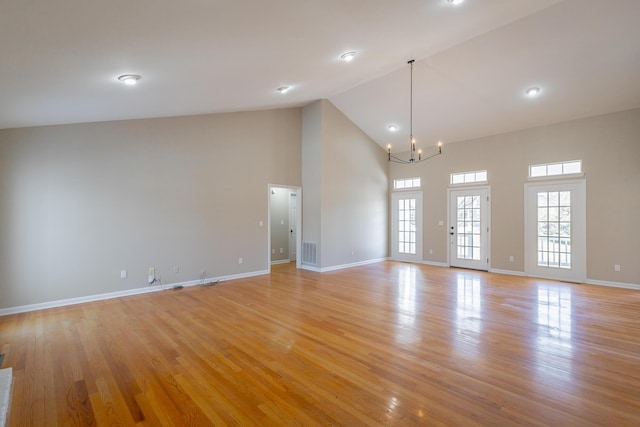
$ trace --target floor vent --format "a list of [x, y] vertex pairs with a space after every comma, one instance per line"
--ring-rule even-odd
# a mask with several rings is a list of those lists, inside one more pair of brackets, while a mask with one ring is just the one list
[[317, 265], [317, 243], [313, 242], [302, 242], [302, 264]]

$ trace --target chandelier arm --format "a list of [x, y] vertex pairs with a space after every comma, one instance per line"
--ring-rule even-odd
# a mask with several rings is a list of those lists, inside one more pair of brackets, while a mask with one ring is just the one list
[[443, 154], [440, 152], [438, 152], [426, 157], [419, 160], [416, 160], [412, 163], [417, 163], [425, 161], [430, 159], [434, 157]]
[[388, 156], [390, 162], [405, 164], [419, 163], [425, 161], [442, 154], [442, 153], [439, 149], [439, 151], [429, 156], [419, 159], [419, 160], [414, 158], [406, 159], [402, 159], [390, 154]]
[[392, 155], [389, 155], [389, 161], [392, 162], [406, 164], [413, 163], [413, 162], [410, 158], [409, 160], [403, 159], [400, 158]]

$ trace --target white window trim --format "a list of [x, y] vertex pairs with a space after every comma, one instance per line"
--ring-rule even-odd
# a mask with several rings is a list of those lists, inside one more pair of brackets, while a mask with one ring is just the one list
[[578, 173], [559, 175], [550, 175], [538, 177], [528, 177], [528, 182], [545, 181], [562, 180], [573, 179], [577, 179], [584, 178], [585, 175], [583, 171], [582, 173]]

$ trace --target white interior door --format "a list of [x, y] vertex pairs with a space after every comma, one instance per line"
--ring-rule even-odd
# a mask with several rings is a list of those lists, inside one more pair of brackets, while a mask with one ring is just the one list
[[297, 194], [292, 192], [289, 196], [289, 261], [296, 261], [297, 249]]
[[525, 195], [525, 251], [527, 275], [531, 276], [576, 282], [584, 282], [586, 274], [586, 185], [585, 180], [559, 182], [526, 184]]
[[489, 266], [489, 205], [489, 188], [476, 188], [472, 189], [449, 190], [450, 215], [449, 224], [450, 252], [449, 254], [450, 266], [455, 267], [483, 270], [488, 270]]
[[415, 262], [422, 262], [422, 191], [415, 192], [411, 192], [396, 192], [392, 193], [392, 258], [396, 260]]

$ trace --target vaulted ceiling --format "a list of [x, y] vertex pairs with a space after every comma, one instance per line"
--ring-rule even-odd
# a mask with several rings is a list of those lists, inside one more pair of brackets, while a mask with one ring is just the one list
[[[409, 59], [415, 59], [413, 82], [413, 134], [424, 145], [462, 140], [616, 111], [640, 107], [640, 0], [468, 0], [457, 6], [446, 0], [128, 0], [95, 1], [79, 0], [4, 0], [0, 5], [0, 128], [212, 113], [301, 106], [326, 97], [381, 146], [409, 143]], [[129, 73], [142, 75], [137, 86], [124, 86], [116, 77]], [[534, 85], [542, 90], [538, 97], [528, 98], [524, 91]], [[357, 54], [351, 62], [341, 61], [340, 55], [351, 50]], [[291, 90], [281, 95], [276, 88], [289, 85]], [[389, 132], [390, 123], [397, 126], [397, 132]]]

